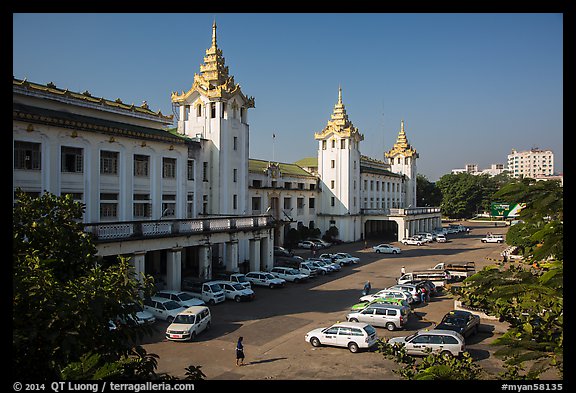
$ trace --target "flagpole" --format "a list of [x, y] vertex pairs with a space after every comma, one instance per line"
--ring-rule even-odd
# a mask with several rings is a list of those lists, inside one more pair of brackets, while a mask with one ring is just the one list
[[275, 162], [275, 133], [273, 133], [272, 148], [273, 158], [272, 156], [272, 161]]

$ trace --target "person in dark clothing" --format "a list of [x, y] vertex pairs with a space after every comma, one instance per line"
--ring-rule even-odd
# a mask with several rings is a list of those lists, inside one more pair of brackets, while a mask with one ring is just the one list
[[367, 295], [369, 294], [371, 289], [371, 285], [369, 281], [367, 281], [364, 286], [363, 295]]
[[237, 342], [236, 349], [236, 365], [239, 366], [243, 366], [244, 364], [244, 357], [245, 359], [243, 343], [243, 338], [244, 337], [240, 336]]

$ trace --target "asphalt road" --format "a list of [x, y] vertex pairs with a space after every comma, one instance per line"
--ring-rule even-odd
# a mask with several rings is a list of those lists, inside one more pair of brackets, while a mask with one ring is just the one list
[[[364, 248], [364, 241], [330, 247], [326, 252], [348, 252], [362, 259], [358, 265], [344, 266], [341, 271], [298, 284], [288, 283], [285, 288], [272, 289], [259, 287], [254, 288], [257, 297], [252, 302], [238, 303], [230, 301], [211, 307], [213, 327], [198, 336], [194, 342], [170, 342], [163, 337], [168, 323], [158, 321], [155, 326], [156, 335], [145, 340], [144, 349], [159, 356], [157, 372], [181, 378], [185, 377], [185, 368], [191, 365], [200, 366], [207, 380], [347, 380], [351, 379], [372, 380], [396, 380], [400, 379], [392, 370], [398, 369], [398, 365], [374, 350], [353, 354], [345, 348], [329, 347], [316, 348], [304, 341], [305, 334], [314, 328], [329, 326], [338, 321], [343, 321], [351, 306], [359, 301], [365, 281], [370, 280], [372, 287], [372, 293], [394, 284], [403, 265], [407, 272], [431, 267], [440, 262], [475, 262], [478, 270], [500, 259], [500, 252], [506, 248], [506, 244], [483, 244], [480, 240], [488, 232], [505, 234], [508, 227], [495, 227], [486, 223], [463, 223], [471, 228], [470, 234], [447, 235], [448, 243], [433, 243], [421, 246], [407, 246], [397, 243], [391, 243], [403, 249], [401, 255], [377, 254], [370, 249], [378, 241], [368, 241], [368, 248]], [[479, 334], [467, 340], [467, 350], [484, 370], [495, 375], [502, 370], [500, 361], [492, 355], [494, 349], [489, 344], [504, 332], [507, 326], [496, 321], [482, 320]], [[454, 308], [454, 299], [446, 294], [434, 298], [426, 305], [416, 306], [405, 330], [390, 332], [384, 328], [376, 328], [379, 337], [405, 336], [419, 329], [433, 328], [443, 315]], [[243, 336], [246, 356], [244, 367], [235, 365], [235, 345], [239, 336]], [[296, 250], [297, 255], [310, 256], [309, 250]]]

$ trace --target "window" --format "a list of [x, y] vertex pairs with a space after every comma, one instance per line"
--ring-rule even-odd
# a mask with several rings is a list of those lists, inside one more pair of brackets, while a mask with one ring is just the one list
[[233, 136], [233, 150], [237, 150], [238, 137], [237, 139], [236, 135], [234, 138]]
[[233, 170], [233, 182], [237, 182], [237, 170], [235, 167]]
[[162, 210], [161, 217], [174, 217], [175, 215], [176, 203], [175, 204], [176, 199], [176, 195], [172, 194], [163, 194], [162, 197]]
[[14, 144], [14, 169], [18, 169], [41, 170], [41, 145], [42, 144], [38, 143], [15, 141]]
[[118, 194], [114, 193], [100, 193], [100, 218], [103, 219], [109, 218], [113, 218], [117, 217], [118, 209]]
[[136, 155], [138, 154], [134, 155], [134, 176], [143, 177], [148, 177], [149, 175], [149, 161], [150, 157], [145, 155]]
[[118, 153], [109, 151], [101, 151], [100, 158], [100, 174], [109, 174], [114, 175], [118, 174]]
[[331, 160], [331, 168], [335, 168], [335, 160]]
[[261, 209], [261, 197], [252, 197], [252, 211], [255, 212], [259, 212]]
[[203, 164], [203, 181], [207, 182], [208, 180], [208, 162], [204, 161]]
[[163, 178], [175, 178], [176, 176], [176, 159], [172, 158], [163, 157], [163, 165], [162, 174]]
[[194, 181], [195, 174], [194, 176], [195, 168], [195, 160], [190, 160], [190, 158], [187, 162], [187, 179], [192, 181], [193, 179]]
[[304, 183], [298, 183], [297, 186], [298, 184], [298, 189], [303, 190], [304, 188]]
[[315, 207], [315, 198], [311, 197], [310, 199], [309, 197], [309, 201], [308, 204], [310, 209], [314, 209]]
[[326, 150], [327, 146], [326, 140], [323, 140], [322, 143], [322, 150]]
[[211, 117], [212, 118], [216, 118], [216, 103], [212, 102], [214, 103], [210, 103]]
[[203, 207], [202, 214], [207, 214], [208, 210], [208, 197], [207, 195], [203, 195], [203, 204], [202, 209]]
[[341, 149], [346, 149], [346, 141], [347, 140], [343, 139], [339, 142], [341, 142]]
[[233, 208], [235, 211], [238, 207], [238, 199], [236, 194], [234, 194], [233, 197]]
[[334, 189], [335, 187], [335, 181], [333, 180], [331, 180], [331, 187], [329, 188]]
[[388, 309], [387, 311], [387, 315], [394, 316], [398, 315], [397, 314], [397, 310], [392, 309]]
[[284, 209], [290, 209], [291, 207], [291, 200], [293, 200], [289, 197], [285, 197], [287, 198], [284, 198]]
[[424, 344], [429, 343], [430, 339], [430, 336], [428, 335], [422, 335], [413, 339], [412, 342], [414, 344]]
[[200, 103], [196, 105], [196, 117], [201, 117], [202, 115], [202, 104]]
[[225, 117], [226, 107], [226, 103], [224, 103], [226, 102], [222, 103], [221, 118], [224, 118]]
[[335, 197], [331, 197], [331, 206], [334, 207], [335, 205]]
[[443, 344], [442, 336], [434, 335], [432, 335], [431, 334], [429, 343], [432, 344]]
[[262, 187], [262, 181], [260, 180], [253, 180], [253, 186], [254, 188], [258, 188]]
[[133, 194], [133, 214], [134, 218], [146, 218], [151, 217], [151, 207], [150, 198], [149, 194]]
[[188, 105], [184, 105], [184, 121], [190, 120], [189, 119], [190, 106]]
[[445, 344], [459, 344], [458, 340], [455, 337], [451, 336], [442, 336], [443, 342]]
[[187, 194], [187, 218], [193, 218], [194, 216], [194, 194], [193, 192]]
[[67, 147], [63, 146], [61, 149], [61, 172], [82, 173], [83, 171], [83, 149], [79, 148]]
[[312, 184], [314, 183], [310, 184], [310, 190], [315, 190], [316, 188], [316, 184]]
[[291, 186], [291, 182], [285, 182], [284, 184], [284, 188], [287, 189], [289, 189], [293, 188]]
[[334, 139], [332, 139], [331, 143], [332, 141], [332, 148], [335, 148], [336, 146], [336, 140]]

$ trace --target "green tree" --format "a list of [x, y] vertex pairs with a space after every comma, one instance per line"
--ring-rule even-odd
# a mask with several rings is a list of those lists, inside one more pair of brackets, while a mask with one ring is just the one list
[[122, 328], [111, 330], [108, 323], [119, 316], [125, 318], [136, 312], [128, 304], [141, 304], [140, 294], [150, 294], [154, 285], [150, 277], [137, 278], [127, 258], [119, 258], [118, 263], [105, 266], [99, 265], [95, 247], [90, 236], [84, 232], [82, 223], [83, 207], [69, 196], [58, 197], [47, 192], [35, 199], [18, 190], [16, 204], [13, 210], [13, 342], [12, 375], [16, 380], [45, 380], [67, 378], [105, 378], [109, 377], [146, 378], [154, 376], [155, 355], [148, 355], [142, 347], [134, 344], [139, 335], [147, 332], [138, 328]]
[[417, 176], [417, 206], [423, 206], [421, 207], [430, 206], [437, 207], [441, 205], [442, 199], [442, 194], [439, 188], [433, 183], [429, 181], [425, 175], [419, 174]]

